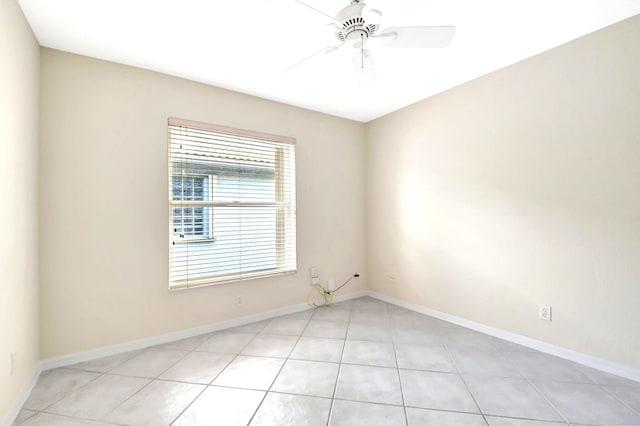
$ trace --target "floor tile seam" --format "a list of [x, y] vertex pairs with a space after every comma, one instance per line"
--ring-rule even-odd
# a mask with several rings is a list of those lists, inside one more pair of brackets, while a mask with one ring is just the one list
[[517, 415], [507, 414], [492, 412], [486, 412], [482, 415], [489, 417], [500, 417], [514, 419], [531, 421], [540, 422], [545, 422], [557, 424], [568, 424], [569, 422], [564, 420], [564, 417], [561, 416], [562, 420], [543, 418], [543, 416], [534, 416], [534, 415], [527, 417], [523, 415]]
[[[381, 405], [400, 408], [402, 407], [412, 409], [417, 409], [434, 411], [450, 413], [461, 414], [468, 414], [477, 415], [482, 417], [484, 416], [481, 412], [475, 411], [471, 411], [449, 410], [441, 408], [426, 407], [407, 404], [402, 405], [383, 402], [376, 402], [360, 400], [341, 397], [336, 397], [332, 400], [353, 402], [369, 404], [376, 405]], [[495, 417], [501, 417], [499, 416], [493, 415]], [[524, 420], [530, 420], [529, 418]], [[491, 417], [492, 415], [488, 415]]]
[[339, 366], [341, 363], [336, 361], [316, 360], [303, 359], [297, 358], [292, 358], [290, 357], [285, 359], [288, 361], [290, 360], [293, 361], [314, 362], [328, 364], [334, 364]]
[[[544, 419], [533, 419], [531, 418], [514, 416], [498, 414], [485, 414], [486, 417], [493, 418], [500, 418], [518, 420], [533, 421], [542, 422], [546, 422], [554, 424], [563, 425], [567, 425], [570, 423], [563, 421], [552, 420]], [[581, 424], [579, 425], [583, 426], [585, 425]]]
[[[516, 369], [522, 376], [523, 378], [528, 379], [529, 379], [528, 375], [526, 372], [526, 370], [523, 365], [519, 365], [519, 363], [517, 362], [512, 362], [512, 364]], [[507, 354], [506, 358], [510, 360], [511, 362], [511, 358], [513, 355], [512, 351], [511, 352]], [[533, 352], [536, 353], [538, 352]]]
[[[404, 393], [400, 372], [396, 347], [394, 339], [393, 332], [391, 334], [392, 339], [391, 344], [393, 350], [395, 363], [397, 376], [400, 389], [400, 393], [402, 402], [406, 426], [408, 426], [408, 416], [406, 408]], [[388, 315], [388, 311], [387, 309], [387, 317]]]
[[583, 376], [590, 380], [589, 384], [591, 384], [601, 386], [607, 386], [606, 384], [600, 383], [591, 377], [584, 373], [578, 369]]
[[[176, 384], [196, 385], [203, 386], [208, 386], [210, 382], [193, 382], [181, 380], [158, 377], [158, 378], [151, 379], [147, 378], [147, 379], [151, 380], [152, 384], [154, 382], [162, 382]], [[122, 377], [126, 377], [128, 376], [124, 376]]]
[[462, 375], [459, 371], [457, 366], [452, 361], [452, 363], [455, 369], [456, 367], [456, 371], [446, 371], [427, 369], [412, 368], [402, 367], [398, 367], [399, 370], [413, 371], [418, 372], [423, 372], [436, 373], [461, 376]]
[[[53, 402], [47, 405], [40, 410], [37, 411], [44, 412], [51, 407], [69, 396], [74, 393], [81, 390], [97, 380], [108, 373], [94, 373], [98, 375], [89, 381], [78, 388], [72, 391], [66, 392], [59, 398], [58, 398]], [[25, 407], [26, 401], [20, 409], [26, 408], [33, 411], [35, 410], [31, 408]], [[54, 412], [50, 414], [55, 414]], [[33, 389], [32, 391], [31, 393], [33, 393]], [[49, 413], [51, 412], [46, 412]]]
[[[128, 357], [124, 359], [116, 365], [106, 371], [96, 371], [81, 369], [73, 368], [72, 369], [73, 365], [60, 367], [60, 368], [72, 370], [77, 371], [82, 371], [96, 373], [107, 374], [114, 370], [123, 364], [127, 362], [146, 350], [152, 347], [147, 347], [142, 349], [129, 351], [133, 353]], [[94, 360], [89, 360], [89, 362]]]
[[494, 374], [471, 373], [465, 372], [461, 372], [460, 375], [471, 378], [490, 378], [511, 379], [515, 379], [524, 380], [525, 378], [526, 377], [520, 376], [513, 376]]
[[[384, 369], [391, 370], [398, 370], [398, 368], [396, 367], [381, 366], [377, 365], [359, 364], [354, 363], [344, 362], [344, 360], [341, 360], [340, 365], [356, 366], [367, 367]], [[416, 370], [419, 371], [421, 370]]]
[[[100, 419], [99, 420], [101, 421], [106, 418], [112, 413], [136, 395], [146, 388], [152, 383], [156, 380], [154, 379], [150, 379], [149, 382], [144, 385], [139, 389], [130, 395], [110, 410]], [[126, 377], [128, 376], [123, 376]]]
[[157, 378], [168, 371], [168, 370], [172, 368], [180, 362], [188, 355], [193, 351], [188, 351], [185, 354], [174, 362], [170, 364], [170, 365], [157, 375], [153, 379]]
[[[212, 334], [211, 338], [212, 336], [213, 338], [216, 333], [225, 332], [233, 333], [246, 334], [252, 334], [254, 335], [261, 334], [264, 330], [268, 324], [264, 324], [266, 325], [259, 331], [250, 331], [234, 330], [234, 327], [219, 330], [215, 332], [209, 333], [207, 334]], [[201, 343], [205, 343], [208, 339]], [[200, 346], [202, 345], [197, 345], [196, 348]]]
[[[514, 365], [518, 371], [522, 374], [522, 376], [528, 379], [541, 380], [551, 380], [556, 382], [567, 383], [573, 383], [593, 385], [598, 385], [584, 373], [583, 373], [577, 368], [569, 364], [570, 369], [574, 370], [580, 376], [585, 380], [578, 381], [574, 380], [562, 380], [554, 379], [553, 376], [534, 377], [526, 372], [525, 366], [521, 366], [516, 362], [512, 361], [512, 365]], [[504, 355], [511, 355], [521, 353], [543, 355], [547, 357], [554, 358], [558, 358], [556, 357], [536, 350], [532, 352], [508, 352]], [[562, 359], [558, 359], [558, 361], [565, 362], [571, 362]], [[510, 361], [511, 361], [510, 356], [505, 356]]]
[[385, 323], [374, 322], [356, 321], [351, 320], [351, 323], [358, 325], [367, 325], [384, 327], [390, 329], [391, 329], [391, 326]]
[[304, 334], [300, 337], [313, 338], [329, 338], [339, 340], [346, 340], [346, 330], [345, 332], [345, 337], [330, 337], [319, 335], [308, 334]]
[[102, 374], [105, 375], [115, 376], [122, 377], [128, 377], [144, 379], [148, 379], [152, 381], [159, 379], [159, 377], [165, 373], [170, 369], [180, 362], [191, 352], [187, 351], [183, 352], [187, 352], [181, 357], [172, 363], [158, 374], [155, 376], [139, 376], [131, 374], [116, 373], [112, 372], [115, 368], [109, 372]]
[[[46, 411], [38, 411], [36, 415], [31, 416], [28, 420], [34, 417], [39, 414], [43, 414], [61, 417], [69, 419], [85, 421], [96, 422], [103, 422], [102, 420], [98, 419], [83, 417], [78, 417], [57, 413]], [[110, 425], [126, 426], [128, 425], [116, 422], [104, 422]]]
[[260, 334], [256, 333], [253, 338], [248, 341], [240, 348], [238, 350], [236, 353], [230, 353], [230, 355], [234, 355], [233, 359], [222, 369], [210, 383], [211, 384], [212, 384], [214, 380], [228, 368], [242, 353], [257, 337]]
[[453, 363], [454, 366], [458, 372], [457, 376], [458, 375], [463, 383], [468, 393], [471, 397], [478, 410], [478, 411], [488, 425], [489, 423], [484, 414], [476, 398], [473, 394], [462, 374], [462, 371], [455, 359], [451, 350], [448, 345], [445, 345], [445, 349], [448, 354], [450, 359]]
[[341, 337], [343, 338], [337, 337], [328, 337], [316, 336], [304, 335], [304, 333], [301, 337], [312, 339], [323, 339], [340, 340], [344, 340], [347, 338], [345, 337]]
[[414, 341], [407, 341], [404, 339], [400, 340], [395, 340], [396, 345], [407, 345], [418, 346], [422, 346], [430, 348], [444, 348], [445, 344], [440, 342], [438, 343], [415, 343], [415, 339]]
[[[358, 307], [354, 307], [350, 310], [353, 312], [354, 311], [363, 313], [367, 312], [372, 313], [380, 313], [381, 309], [377, 308], [375, 308], [363, 309]], [[385, 314], [386, 312], [386, 306], [385, 308]]]
[[[121, 374], [109, 373], [105, 373], [100, 377], [108, 375], [111, 376], [136, 378], [148, 380], [148, 382], [139, 389], [130, 395], [105, 414], [102, 418], [98, 419], [89, 419], [92, 420], [102, 421], [105, 419], [112, 413], [136, 395], [146, 388], [152, 383], [157, 380], [162, 380], [158, 377], [163, 374], [179, 362], [189, 354], [187, 353], [168, 367], [156, 377], [143, 377]], [[203, 390], [206, 389], [206, 385]]]
[[577, 367], [575, 362], [566, 360], [561, 360], [569, 363], [568, 365], [570, 368], [578, 373], [578, 375], [586, 379], [589, 382], [583, 382], [581, 383], [599, 385], [594, 380], [585, 373], [584, 373]]
[[[427, 410], [432, 411], [442, 412], [456, 414], [465, 414], [474, 415], [482, 417], [487, 422], [484, 418], [486, 414], [479, 412], [452, 410], [440, 408], [431, 408], [423, 407], [412, 405], [405, 405], [406, 408], [411, 409]], [[486, 415], [490, 417], [492, 415]], [[498, 417], [497, 415], [493, 417]]]
[[382, 343], [391, 343], [391, 340], [382, 340], [376, 339], [378, 340], [370, 339], [362, 339], [364, 338], [357, 339], [349, 338], [347, 333], [347, 338], [346, 336], [345, 340], [355, 340], [367, 342]]
[[542, 392], [530, 378], [524, 376], [524, 379], [547, 403], [564, 421], [565, 423], [569, 424], [571, 423], [568, 419], [555, 404], [553, 404], [551, 400]]
[[338, 372], [334, 386], [332, 398], [332, 402], [330, 407], [329, 414], [326, 425], [329, 426], [333, 413], [334, 406], [336, 398], [337, 387], [340, 380], [340, 376], [342, 372], [342, 365], [348, 332], [350, 324], [351, 316], [353, 312], [353, 308], [349, 310], [349, 315], [347, 323], [347, 329], [345, 332], [345, 337], [342, 341], [342, 348], [340, 356]]
[[321, 399], [326, 400], [333, 400], [334, 398], [330, 396], [323, 396], [311, 394], [298, 393], [294, 392], [290, 392], [279, 390], [275, 390], [271, 389], [273, 390], [269, 390], [269, 393], [280, 394], [295, 396], [299, 396], [306, 397]]
[[[208, 339], [203, 342], [199, 345], [193, 350], [190, 352], [211, 352], [213, 351], [208, 351], [200, 349], [201, 347], [214, 337], [215, 337], [215, 334], [228, 331], [232, 333], [248, 334], [253, 335], [253, 338], [249, 339], [240, 349], [240, 351], [244, 350], [256, 337], [260, 335], [260, 333], [246, 332], [237, 332], [229, 331], [229, 329], [223, 329], [209, 334], [213, 335]], [[214, 353], [218, 353], [219, 352], [212, 352]]]
[[[603, 385], [597, 385], [601, 390], [612, 397], [623, 405], [629, 409], [640, 418], [640, 409], [636, 410], [629, 404], [608, 389], [607, 386]], [[638, 389], [639, 394], [640, 393], [640, 389]]]
[[[250, 356], [268, 358], [274, 358], [287, 359], [290, 355], [298, 342], [301, 336], [298, 336], [298, 337], [291, 348], [286, 354], [286, 355], [279, 356], [271, 355], [264, 355], [256, 353], [252, 353], [253, 349], [249, 350], [248, 351], [248, 347], [246, 347], [237, 355], [246, 356]], [[287, 337], [296, 337], [294, 336], [285, 336]], [[256, 352], [264, 352], [260, 350], [259, 350]]]
[[289, 337], [298, 337], [302, 335], [302, 332], [294, 334], [277, 333], [271, 332], [262, 332], [257, 334], [260, 336], [270, 336]]
[[[227, 355], [238, 355], [242, 353], [235, 351], [228, 352], [216, 351], [196, 350], [195, 350], [190, 353], [206, 353], [210, 354]], [[240, 350], [245, 350], [243, 349], [247, 346], [242, 346], [244, 347]]]
[[343, 360], [344, 361], [340, 364], [357, 366], [374, 367], [387, 368], [392, 369], [396, 369], [397, 371], [397, 367], [386, 365], [375, 364], [369, 363], [361, 363], [345, 361]]
[[389, 344], [393, 345], [393, 341], [387, 341], [371, 340], [361, 339], [347, 338], [343, 340], [345, 340], [358, 342], [375, 343], [382, 343]]
[[[39, 411], [28, 409], [21, 408], [19, 412], [18, 411], [18, 415], [12, 424], [12, 426], [18, 426], [22, 424], [28, 420], [34, 417], [40, 413]], [[17, 417], [19, 417], [20, 413], [24, 411], [25, 410], [32, 412], [34, 414], [32, 414], [19, 423], [17, 423]]]
[[604, 386], [595, 383], [583, 381], [570, 380], [561, 378], [557, 378], [552, 375], [546, 375], [542, 376], [536, 375], [529, 375], [522, 373], [522, 378], [532, 381], [544, 381], [557, 383], [570, 384], [584, 385], [589, 386]]
[[210, 385], [205, 385], [203, 388], [190, 403], [185, 406], [184, 409], [179, 412], [176, 416], [169, 424], [169, 426], [173, 425], [200, 397], [207, 389]]
[[[186, 356], [188, 356], [193, 353], [200, 354], [220, 355], [219, 359], [213, 362], [216, 362], [227, 357], [232, 358], [227, 362], [226, 362], [220, 371], [224, 370], [239, 354], [231, 353], [225, 353], [207, 352], [195, 351]], [[177, 363], [164, 372], [159, 376], [154, 379], [156, 380], [160, 380], [176, 382], [182, 383], [199, 384], [205, 384], [205, 385], [210, 383], [210, 381], [204, 383], [202, 382], [191, 382], [182, 380], [165, 378], [163, 375], [173, 368], [177, 366]], [[183, 358], [180, 362], [185, 360]], [[216, 375], [216, 376], [220, 373], [217, 373]]]
[[[383, 402], [377, 402], [360, 400], [341, 397], [336, 397], [332, 399], [335, 401], [343, 401], [360, 403], [376, 405], [380, 405], [392, 407], [402, 408], [405, 406], [403, 405], [395, 404]], [[410, 408], [415, 408], [413, 407], [407, 407]]]
[[[228, 355], [234, 355], [232, 359], [228, 362], [226, 366], [219, 371], [215, 376], [197, 397], [181, 411], [179, 415], [170, 423], [170, 426], [174, 424], [198, 399], [205, 392], [208, 387], [213, 386], [213, 382], [240, 356], [240, 352], [246, 348], [260, 333], [250, 333], [255, 336], [247, 342], [243, 347], [239, 349], [238, 353]], [[223, 387], [222, 385], [217, 387]]]
[[110, 422], [103, 419], [109, 414], [109, 413], [104, 416], [101, 418], [87, 417], [73, 416], [68, 414], [64, 414], [56, 412], [44, 410], [43, 410], [38, 413], [40, 414], [44, 414], [57, 416], [78, 420], [96, 422], [105, 422], [111, 424], [121, 424], [117, 422]]
[[107, 371], [102, 371], [86, 369], [75, 368], [63, 367], [58, 367], [61, 369], [65, 369], [75, 371], [90, 373], [99, 374], [108, 374], [117, 367], [113, 367], [113, 368]]
[[[310, 320], [310, 322], [316, 323], [320, 322], [325, 323], [329, 323], [342, 324], [347, 323], [351, 320], [348, 319], [346, 320], [342, 320], [322, 319], [315, 319], [313, 316]], [[316, 308], [319, 309], [321, 308]]]
[[[314, 316], [311, 317], [311, 321], [314, 322], [322, 321], [325, 322], [330, 322], [343, 323], [348, 321], [348, 319], [333, 319], [332, 317], [326, 318], [316, 317], [314, 313]], [[315, 308], [318, 309], [322, 309], [320, 308]]]
[[[271, 389], [281, 373], [288, 361], [291, 354], [295, 348], [302, 337], [302, 333], [297, 337], [296, 341], [289, 351], [278, 371], [275, 375], [259, 404], [256, 407], [247, 424], [249, 426], [260, 409]], [[302, 331], [304, 332], [311, 322], [311, 318], [315, 315], [315, 311], [307, 320], [306, 324]]]

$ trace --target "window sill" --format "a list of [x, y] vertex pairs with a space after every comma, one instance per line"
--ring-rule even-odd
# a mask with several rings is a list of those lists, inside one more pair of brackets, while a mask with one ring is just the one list
[[194, 243], [215, 242], [218, 238], [214, 236], [215, 237], [207, 238], [190, 238], [174, 239], [173, 241], [174, 245], [192, 243]]
[[281, 272], [259, 272], [248, 274], [244, 274], [241, 276], [237, 275], [214, 278], [210, 277], [188, 283], [182, 283], [170, 284], [168, 287], [169, 292], [173, 292], [218, 285], [222, 284], [226, 284], [256, 279], [295, 274], [297, 273], [297, 269], [293, 269], [293, 270]]

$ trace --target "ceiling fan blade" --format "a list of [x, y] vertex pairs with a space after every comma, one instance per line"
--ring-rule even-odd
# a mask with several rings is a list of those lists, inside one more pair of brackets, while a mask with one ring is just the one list
[[440, 48], [445, 47], [451, 42], [455, 34], [456, 26], [421, 26], [419, 27], [391, 27], [384, 30], [377, 37], [382, 45], [394, 47]]
[[374, 24], [379, 26], [382, 18], [382, 12], [378, 9], [368, 7], [366, 4], [362, 12], [362, 16], [367, 24]]
[[322, 15], [330, 19], [341, 26], [343, 24], [334, 17], [304, 2], [300, 0], [294, 0], [298, 3]]
[[328, 46], [321, 49], [313, 54], [306, 57], [299, 61], [282, 71], [282, 75], [297, 67], [303, 63], [323, 53], [328, 54], [337, 50], [345, 44], [343, 44], [336, 46]]

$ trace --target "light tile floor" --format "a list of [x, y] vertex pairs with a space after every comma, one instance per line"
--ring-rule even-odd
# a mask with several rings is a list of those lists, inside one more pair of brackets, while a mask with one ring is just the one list
[[640, 383], [614, 376], [366, 297], [351, 301], [137, 351], [73, 365], [43, 373], [15, 423], [25, 426], [42, 425], [295, 425], [398, 425], [477, 426], [640, 425]]

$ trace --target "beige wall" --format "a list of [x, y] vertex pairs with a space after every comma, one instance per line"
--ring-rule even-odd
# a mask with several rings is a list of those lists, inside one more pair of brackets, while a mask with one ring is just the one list
[[[636, 17], [489, 75], [369, 123], [366, 129], [367, 154], [368, 282], [373, 290], [444, 312], [640, 368], [640, 191], [640, 17]], [[537, 310], [541, 302], [553, 305], [553, 323], [539, 321]]]
[[[38, 155], [39, 46], [15, 0], [0, 0], [0, 195], [1, 199], [0, 222], [3, 228], [0, 240], [0, 423], [7, 414], [13, 402], [32, 375], [39, 357], [38, 338], [38, 250], [37, 191]], [[11, 375], [11, 352], [16, 354], [16, 369]]]
[[[173, 331], [304, 302], [310, 290], [308, 267], [318, 266], [323, 281], [333, 277], [337, 281], [365, 268], [364, 211], [364, 124], [357, 123], [144, 70], [42, 48], [41, 171], [41, 329], [42, 359]], [[167, 140], [166, 120], [171, 116], [283, 135], [297, 137], [298, 274], [168, 293]], [[365, 277], [348, 286], [345, 293], [365, 288]], [[239, 308], [234, 305], [237, 294], [243, 297], [244, 305]]]

